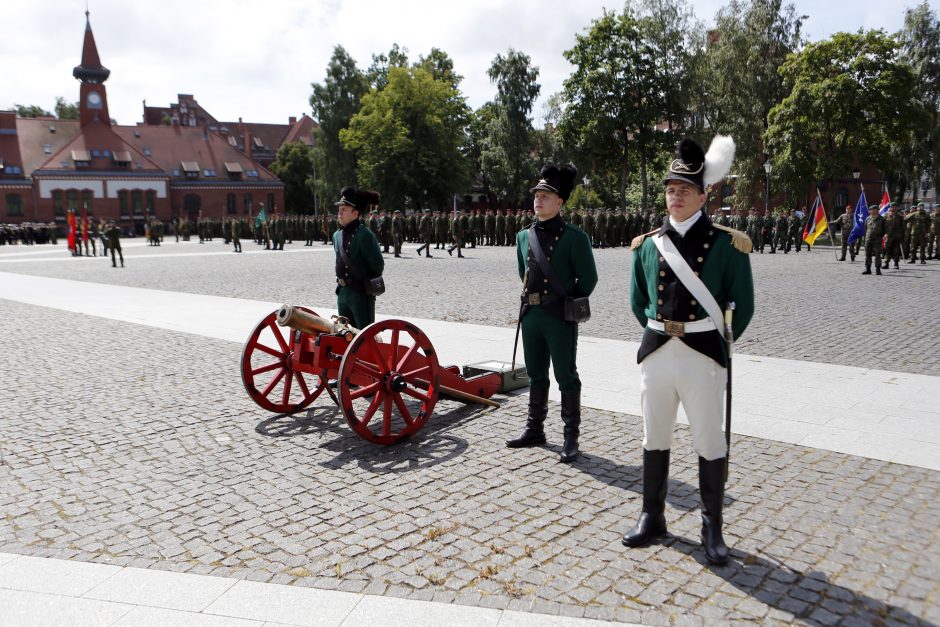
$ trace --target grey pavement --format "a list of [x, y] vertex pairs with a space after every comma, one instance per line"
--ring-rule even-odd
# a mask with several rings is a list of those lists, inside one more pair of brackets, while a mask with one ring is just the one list
[[[602, 409], [586, 409], [582, 460], [570, 467], [556, 463], [561, 427], [552, 403], [549, 446], [508, 452], [501, 441], [520, 428], [526, 396], [507, 397], [498, 411], [441, 401], [429, 426], [405, 445], [384, 449], [360, 441], [328, 404], [291, 417], [263, 413], [247, 398], [236, 375], [239, 343], [15, 302], [0, 295], [0, 328], [6, 341], [0, 360], [6, 381], [0, 395], [5, 427], [2, 437], [0, 550], [21, 557], [0, 560], [0, 596], [51, 593], [25, 590], [24, 576], [5, 584], [2, 571], [26, 556], [65, 559], [70, 564], [108, 565], [141, 577], [137, 570], [221, 577], [227, 582], [285, 584], [285, 589], [357, 594], [356, 606], [388, 616], [399, 599], [502, 612], [500, 621], [552, 615], [651, 624], [742, 622], [825, 624], [927, 624], [940, 622], [940, 533], [936, 524], [940, 472], [751, 436], [736, 437], [726, 506], [726, 536], [734, 551], [731, 565], [709, 568], [698, 545], [697, 471], [687, 428], [679, 425], [667, 513], [672, 534], [664, 543], [640, 550], [624, 549], [618, 539], [639, 513], [641, 424], [637, 417]], [[237, 256], [211, 271], [219, 256], [134, 258], [130, 248], [124, 278], [137, 286], [214, 294], [220, 280], [234, 291], [223, 295], [315, 304], [332, 302], [331, 296], [298, 293], [329, 256], [315, 252]], [[446, 259], [440, 274], [413, 277], [423, 294], [436, 282], [451, 287], [439, 298], [456, 309], [463, 298], [493, 309], [499, 296]], [[122, 273], [91, 260], [0, 264], [0, 271], [52, 275], [65, 268], [70, 278], [116, 282]], [[93, 599], [81, 585], [65, 592], [88, 603], [123, 603], [115, 596]], [[290, 270], [294, 294], [264, 297]], [[258, 620], [232, 601], [221, 616]], [[878, 367], [906, 372], [893, 358], [879, 360]], [[891, 339], [908, 342], [904, 331], [890, 327]], [[469, 294], [453, 296], [453, 285], [462, 285]], [[132, 611], [146, 612], [152, 606], [137, 602]]]

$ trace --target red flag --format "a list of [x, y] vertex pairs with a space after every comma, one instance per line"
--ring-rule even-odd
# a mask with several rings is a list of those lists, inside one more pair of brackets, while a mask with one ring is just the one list
[[75, 218], [74, 213], [75, 211], [69, 210], [67, 217], [68, 232], [67, 237], [68, 249], [74, 251], [76, 247]]
[[879, 214], [883, 216], [887, 213], [888, 209], [888, 205], [890, 205], [890, 197], [889, 197], [886, 185], [885, 185], [882, 198], [879, 207]]
[[811, 245], [815, 243], [816, 238], [825, 231], [827, 230], [827, 220], [825, 210], [821, 196], [817, 189], [817, 198], [809, 215], [803, 233], [803, 240]]
[[82, 240], [87, 243], [88, 239], [88, 225], [87, 210], [87, 206], [83, 208], [83, 215], [81, 232], [82, 234]]

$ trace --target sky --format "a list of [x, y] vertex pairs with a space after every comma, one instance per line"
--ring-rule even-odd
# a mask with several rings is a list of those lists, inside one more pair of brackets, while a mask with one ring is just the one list
[[[394, 42], [407, 49], [412, 62], [436, 46], [449, 54], [463, 79], [461, 89], [473, 109], [494, 98], [495, 89], [485, 73], [495, 56], [512, 48], [528, 54], [539, 71], [541, 94], [532, 115], [536, 126], [541, 126], [546, 98], [559, 90], [573, 68], [562, 55], [605, 9], [619, 11], [623, 4], [606, 0], [475, 0], [471, 2], [412, 0], [87, 0], [92, 26], [103, 65], [112, 71], [106, 84], [110, 113], [121, 125], [141, 122], [144, 99], [151, 106], [167, 106], [180, 93], [190, 94], [218, 120], [286, 123], [289, 117], [310, 114], [311, 83], [322, 82], [335, 45], [342, 45], [363, 70], [370, 65], [372, 54], [387, 53]], [[85, 21], [86, 0], [35, 0], [4, 4], [0, 48], [3, 71], [0, 80], [0, 110], [18, 104], [37, 104], [52, 112], [57, 95], [76, 102], [80, 85], [70, 74], [80, 61]], [[803, 29], [810, 40], [821, 40], [838, 31], [879, 28], [893, 33], [902, 27], [904, 10], [921, 0], [856, 0], [847, 3], [828, 0], [792, 0], [798, 12], [808, 16]], [[694, 0], [697, 18], [710, 25], [725, 0]], [[929, 0], [932, 10], [940, 12], [940, 0]]]

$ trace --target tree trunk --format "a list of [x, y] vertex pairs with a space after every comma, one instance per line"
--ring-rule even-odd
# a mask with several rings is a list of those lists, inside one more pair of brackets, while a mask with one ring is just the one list
[[646, 213], [648, 205], [648, 200], [647, 196], [648, 192], [647, 161], [647, 155], [645, 150], [645, 146], [641, 143], [640, 147], [641, 157], [642, 194], [642, 209], [643, 213]]

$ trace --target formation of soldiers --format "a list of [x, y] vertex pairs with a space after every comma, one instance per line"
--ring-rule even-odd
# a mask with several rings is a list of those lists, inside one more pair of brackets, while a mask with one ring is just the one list
[[865, 257], [865, 269], [862, 274], [872, 274], [872, 263], [877, 276], [884, 269], [888, 269], [893, 260], [894, 269], [900, 269], [900, 262], [902, 258], [910, 264], [926, 264], [928, 259], [940, 260], [940, 203], [933, 204], [932, 213], [928, 213], [927, 207], [922, 202], [905, 212], [895, 205], [889, 205], [885, 215], [881, 215], [878, 207], [872, 206], [866, 220], [864, 237], [850, 243], [845, 234], [850, 233], [854, 220], [854, 213], [850, 205], [837, 220], [842, 229], [843, 237], [841, 262], [845, 260], [847, 251], [853, 262], [864, 245]]
[[51, 223], [24, 222], [16, 224], [0, 224], [0, 245], [16, 245], [21, 244], [25, 245], [44, 244], [48, 243], [57, 244], [57, 234], [55, 224]]

